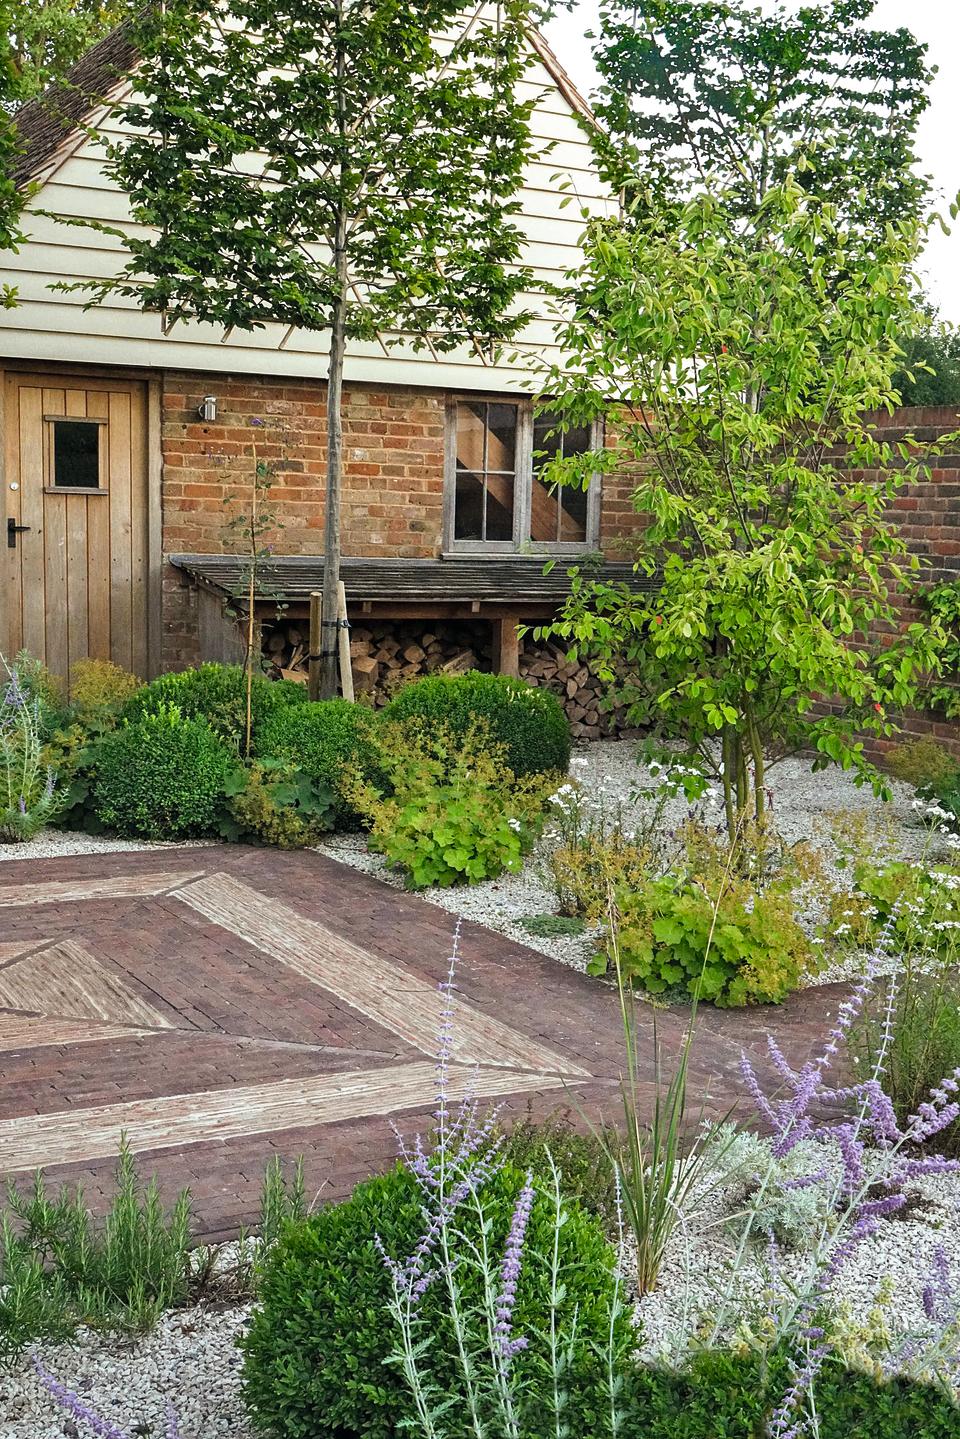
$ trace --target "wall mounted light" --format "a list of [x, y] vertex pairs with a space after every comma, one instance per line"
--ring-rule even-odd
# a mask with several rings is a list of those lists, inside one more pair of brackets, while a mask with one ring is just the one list
[[215, 422], [217, 417], [217, 397], [213, 395], [206, 395], [198, 408], [198, 413], [201, 419], [208, 423]]

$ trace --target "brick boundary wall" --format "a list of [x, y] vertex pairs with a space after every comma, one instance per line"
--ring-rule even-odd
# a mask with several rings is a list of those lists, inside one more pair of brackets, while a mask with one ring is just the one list
[[[918, 579], [918, 588], [925, 589], [944, 580], [960, 579], [960, 439], [953, 448], [932, 460], [930, 478], [903, 486], [892, 502], [887, 513], [911, 551], [926, 563]], [[960, 411], [950, 407], [913, 407], [871, 416], [882, 439], [894, 442], [911, 433], [921, 445], [936, 441], [960, 427]], [[870, 739], [867, 747], [872, 756], [881, 761], [891, 748], [909, 739], [931, 736], [960, 759], [960, 724], [934, 712], [906, 711], [896, 716], [903, 733], [892, 740]], [[920, 603], [905, 599], [900, 606], [901, 625], [927, 619], [927, 612]]]

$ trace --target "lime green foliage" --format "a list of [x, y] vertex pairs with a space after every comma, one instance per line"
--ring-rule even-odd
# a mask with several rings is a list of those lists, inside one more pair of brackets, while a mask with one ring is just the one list
[[519, 924], [530, 934], [543, 938], [558, 937], [576, 937], [582, 935], [585, 929], [585, 922], [580, 916], [542, 914], [521, 917]]
[[[572, 278], [568, 317], [558, 339], [570, 362], [551, 371], [543, 386], [567, 426], [609, 418], [619, 446], [550, 467], [547, 479], [581, 485], [589, 471], [630, 468], [638, 477], [632, 502], [649, 521], [634, 539], [638, 564], [660, 587], [648, 595], [584, 578], [551, 632], [590, 656], [608, 683], [624, 657], [643, 670], [667, 736], [680, 738], [698, 764], [720, 781], [731, 834], [744, 813], [761, 818], [766, 804], [766, 766], [774, 756], [802, 748], [816, 751], [815, 769], [837, 763], [883, 792], [883, 779], [868, 759], [859, 735], [892, 735], [891, 712], [914, 703], [922, 677], [935, 668], [945, 639], [940, 625], [913, 623], [900, 633], [898, 598], [912, 591], [918, 566], [888, 516], [890, 502], [902, 485], [927, 477], [931, 456], [953, 441], [890, 442], [871, 413], [893, 405], [898, 342], [916, 324], [913, 267], [925, 231], [910, 219], [891, 223], [877, 244], [859, 245], [831, 207], [804, 193], [802, 175], [767, 191], [749, 225], [733, 224], [731, 195], [706, 193], [677, 204], [668, 226], [657, 212], [588, 223], [583, 267]], [[830, 714], [813, 708], [823, 694], [839, 697]]]
[[730, 847], [717, 832], [691, 822], [680, 831], [678, 845], [666, 869], [650, 869], [635, 887], [620, 886], [607, 899], [613, 910], [603, 949], [590, 965], [591, 973], [604, 973], [614, 962], [617, 951], [624, 981], [659, 996], [694, 995], [723, 1007], [782, 1000], [814, 965], [814, 950], [795, 917], [798, 893], [821, 874], [817, 854], [807, 846], [784, 847], [766, 827], [747, 827]]
[[870, 943], [889, 924], [898, 945], [909, 954], [923, 953], [945, 960], [960, 958], [960, 871], [944, 865], [930, 865], [926, 861], [877, 863], [861, 860], [853, 866], [853, 885], [850, 890], [837, 893], [831, 899], [829, 913], [833, 935], [847, 945], [856, 947]]
[[[403, 1260], [416, 1249], [423, 1227], [420, 1192], [410, 1173], [401, 1169], [359, 1185], [347, 1202], [322, 1210], [304, 1223], [287, 1225], [264, 1268], [259, 1302], [241, 1346], [244, 1353], [244, 1397], [254, 1426], [277, 1439], [396, 1439], [414, 1406], [399, 1366], [388, 1363], [397, 1341], [387, 1310], [391, 1282], [373, 1237], [378, 1236], [388, 1254]], [[565, 1287], [558, 1294], [557, 1326], [566, 1333], [576, 1312], [576, 1335], [563, 1377], [583, 1434], [606, 1432], [604, 1377], [596, 1356], [608, 1343], [614, 1292], [614, 1254], [597, 1222], [568, 1200], [559, 1232], [559, 1258]], [[552, 1253], [555, 1215], [547, 1194], [538, 1191], [531, 1213], [517, 1293], [514, 1331], [529, 1338], [529, 1347], [516, 1355], [517, 1391], [524, 1396], [520, 1431], [526, 1439], [551, 1439], [555, 1432], [537, 1382], [549, 1373], [547, 1349], [551, 1320], [548, 1256]], [[454, 1403], [445, 1413], [450, 1439], [466, 1439], [469, 1422], [459, 1392], [462, 1370], [456, 1361], [445, 1287], [440, 1281], [429, 1286], [422, 1300], [425, 1331], [430, 1333], [430, 1378]], [[489, 1250], [501, 1256], [524, 1175], [507, 1165], [480, 1190]], [[466, 1259], [457, 1272], [469, 1320], [467, 1342], [475, 1363], [487, 1369], [490, 1349], [485, 1316], [477, 1312], [483, 1293], [480, 1274]], [[464, 1239], [458, 1250], [466, 1256], [482, 1231], [477, 1207], [469, 1199], [460, 1206], [455, 1222]], [[615, 1356], [623, 1363], [633, 1341], [629, 1325], [622, 1313], [615, 1321]]]
[[94, 810], [101, 824], [123, 835], [156, 840], [181, 839], [212, 834], [229, 775], [236, 769], [236, 755], [204, 720], [184, 717], [176, 705], [160, 703], [137, 720], [125, 724], [104, 738], [98, 750], [93, 798]]
[[566, 773], [569, 766], [571, 746], [568, 724], [559, 700], [552, 693], [505, 676], [471, 672], [461, 676], [434, 675], [412, 683], [400, 691], [382, 713], [388, 721], [417, 717], [429, 724], [444, 724], [457, 736], [462, 738], [476, 719], [486, 720], [493, 741], [506, 747], [506, 762], [516, 776], [555, 771]]
[[265, 759], [253, 763], [248, 769], [238, 770], [228, 778], [225, 788], [226, 812], [219, 824], [220, 835], [227, 840], [271, 845], [283, 849], [297, 849], [314, 844], [333, 827], [333, 792], [326, 786], [318, 786], [300, 769], [289, 761]]
[[73, 666], [70, 689], [70, 702], [73, 719], [91, 728], [108, 728], [112, 726], [123, 707], [142, 686], [142, 680], [108, 660], [96, 659], [82, 659]]
[[[650, 994], [668, 995], [679, 990], [727, 1008], [759, 1002], [779, 1002], [797, 987], [798, 980], [812, 965], [812, 952], [807, 937], [794, 918], [791, 895], [772, 888], [761, 894], [735, 880], [719, 898], [701, 887], [695, 879], [668, 875], [651, 880], [641, 889], [619, 895], [621, 953], [625, 975]], [[609, 961], [606, 953], [592, 964], [592, 972], [603, 972]]]
[[402, 869], [411, 889], [477, 882], [520, 868], [543, 823], [545, 791], [543, 777], [530, 776], [518, 780], [506, 765], [506, 747], [492, 742], [486, 726], [479, 720], [459, 734], [444, 724], [417, 720], [381, 725], [376, 732], [377, 768], [385, 778], [382, 787], [358, 777], [348, 789], [348, 799], [370, 828], [370, 847], [382, 852], [392, 864]]
[[[246, 725], [247, 677], [242, 666], [205, 663], [197, 668], [163, 675], [138, 690], [121, 709], [121, 720], [135, 721], [165, 705], [176, 705], [184, 719], [204, 719], [221, 737], [239, 750], [243, 745]], [[252, 677], [251, 697], [254, 747], [257, 748], [260, 729], [274, 716], [291, 706], [306, 702], [305, 687], [290, 681], [270, 681], [259, 674]]]
[[617, 1141], [616, 1131], [612, 1129], [602, 1131], [603, 1138], [589, 1131], [583, 1132], [576, 1127], [574, 1115], [566, 1111], [555, 1113], [540, 1121], [530, 1116], [519, 1121], [504, 1134], [500, 1152], [508, 1163], [521, 1172], [531, 1170], [546, 1183], [552, 1180], [551, 1160], [559, 1175], [562, 1193], [600, 1221], [606, 1234], [615, 1243], [619, 1235], [615, 1170], [608, 1151]]
[[348, 770], [354, 780], [359, 776], [368, 781], [373, 772], [375, 748], [375, 719], [368, 708], [342, 699], [300, 704], [278, 710], [256, 735], [256, 748], [259, 755], [281, 759], [295, 764], [321, 792], [329, 790], [333, 796], [335, 822], [338, 826], [357, 825], [357, 814], [345, 792], [345, 776]]
[[[789, 1388], [795, 1374], [790, 1355], [760, 1354], [743, 1345], [735, 1350], [709, 1349], [698, 1355], [689, 1368], [677, 1371], [639, 1366], [627, 1372], [622, 1397], [624, 1439], [767, 1439], [770, 1419]], [[903, 1379], [882, 1379], [846, 1366], [829, 1354], [815, 1382], [819, 1439], [954, 1439], [960, 1424], [959, 1409], [940, 1387]]]
[[925, 792], [935, 791], [939, 786], [956, 782], [960, 776], [960, 763], [929, 735], [894, 746], [886, 758], [886, 766], [895, 777]]
[[163, 1311], [186, 1300], [191, 1274], [189, 1251], [191, 1212], [189, 1192], [182, 1192], [167, 1216], [154, 1181], [143, 1187], [132, 1156], [124, 1144], [116, 1168], [116, 1193], [104, 1224], [93, 1221], [80, 1188], [50, 1196], [43, 1174], [38, 1173], [31, 1191], [9, 1186], [7, 1211], [0, 1222], [0, 1355], [5, 1357], [37, 1341], [70, 1337], [81, 1323], [114, 1332], [127, 1332], [151, 1327]]
[[933, 622], [943, 627], [947, 635], [947, 641], [940, 655], [941, 673], [937, 680], [929, 684], [922, 693], [922, 700], [929, 708], [939, 710], [948, 719], [960, 718], [960, 580], [955, 579], [932, 586], [924, 592], [922, 598]]

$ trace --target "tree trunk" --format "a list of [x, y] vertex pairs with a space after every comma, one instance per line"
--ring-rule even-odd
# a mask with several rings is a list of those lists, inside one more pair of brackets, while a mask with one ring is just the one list
[[345, 344], [345, 326], [347, 262], [345, 217], [341, 216], [339, 223], [335, 259], [339, 293], [332, 310], [327, 399], [327, 480], [323, 584], [321, 614], [321, 644], [320, 699], [329, 699], [336, 696], [338, 688], [338, 609], [340, 574], [340, 519], [343, 464], [342, 390]]

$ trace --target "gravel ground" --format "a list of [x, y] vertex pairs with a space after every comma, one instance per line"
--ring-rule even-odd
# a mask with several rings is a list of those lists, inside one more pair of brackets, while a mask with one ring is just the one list
[[[877, 1305], [894, 1336], [932, 1335], [936, 1328], [923, 1312], [922, 1291], [933, 1270], [934, 1249], [943, 1248], [952, 1276], [960, 1278], [960, 1174], [950, 1173], [914, 1180], [903, 1214], [882, 1219], [876, 1232], [859, 1244], [827, 1291], [832, 1302], [863, 1323]], [[648, 1359], [667, 1358], [675, 1351], [677, 1334], [697, 1334], [728, 1300], [738, 1237], [723, 1221], [743, 1203], [743, 1189], [734, 1188], [712, 1192], [671, 1240], [656, 1291], [637, 1302], [635, 1313], [643, 1332], [642, 1354]], [[741, 1268], [735, 1292], [747, 1301], [759, 1299], [767, 1283], [763, 1245]], [[812, 1266], [801, 1251], [781, 1248], [778, 1261], [782, 1285], [802, 1282]]]
[[204, 840], [190, 841], [152, 842], [125, 840], [115, 836], [89, 834], [50, 828], [42, 831], [29, 842], [14, 844], [0, 844], [0, 861], [60, 858], [79, 855], [176, 849], [187, 847], [204, 847], [213, 842]]
[[[850, 776], [836, 768], [812, 774], [809, 763], [790, 758], [771, 771], [771, 813], [782, 838], [789, 843], [812, 842], [828, 854], [830, 817], [839, 812], [876, 813], [889, 825], [900, 857], [920, 856], [929, 840], [928, 832], [918, 824], [910, 805], [914, 793], [908, 785], [893, 781], [894, 800], [883, 806], [868, 788], [856, 788]], [[558, 840], [549, 825], [521, 872], [467, 887], [430, 889], [418, 892], [428, 901], [503, 934], [577, 969], [584, 969], [594, 949], [592, 930], [581, 937], [541, 937], [530, 934], [519, 921], [525, 917], [557, 913], [557, 903], [550, 879], [549, 855]], [[636, 759], [636, 745], [631, 741], [608, 740], [575, 746], [570, 776], [578, 782], [587, 798], [608, 808], [623, 804], [625, 824], [640, 820], [651, 800], [630, 801], [638, 790], [654, 787], [655, 779]], [[363, 835], [336, 835], [318, 846], [320, 852], [402, 889], [403, 879], [379, 855], [368, 852]], [[820, 985], [848, 978], [862, 970], [861, 956], [844, 956], [809, 980]], [[687, 817], [690, 809], [683, 798], [666, 804], [663, 825], [672, 828]]]

